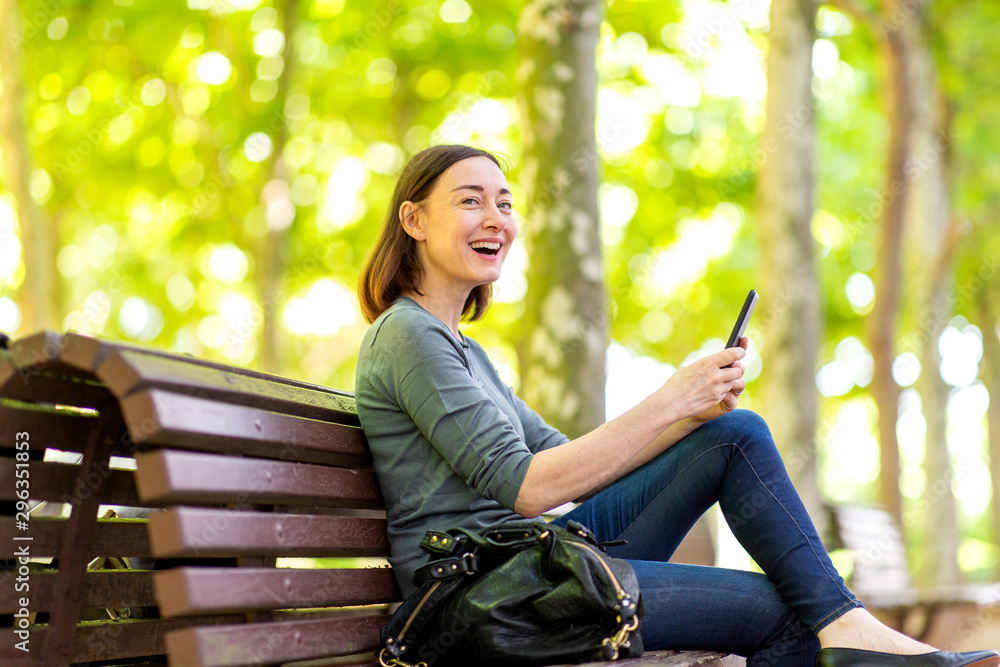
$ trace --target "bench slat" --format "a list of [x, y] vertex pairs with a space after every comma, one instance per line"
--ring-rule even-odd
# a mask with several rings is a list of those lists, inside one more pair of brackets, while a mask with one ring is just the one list
[[992, 606], [1000, 602], [1000, 584], [960, 584], [951, 586], [941, 586], [924, 589], [901, 588], [889, 586], [882, 587], [876, 586], [870, 588], [859, 586], [857, 588], [859, 599], [868, 606], [880, 609], [911, 608], [918, 606], [951, 605]]
[[54, 332], [44, 331], [15, 341], [10, 346], [13, 362], [21, 374], [27, 376], [43, 373], [63, 376], [69, 378], [94, 380], [93, 368], [86, 366], [82, 367], [67, 361], [63, 355], [68, 337]]
[[136, 480], [142, 500], [166, 504], [214, 504], [237, 503], [252, 495], [255, 504], [368, 508], [382, 507], [381, 495], [373, 472], [277, 461], [165, 450], [137, 455]]
[[[239, 622], [242, 617], [234, 616], [166, 619], [129, 619], [112, 622], [80, 622], [74, 630], [72, 659], [74, 663], [88, 663], [97, 661], [127, 659], [142, 656], [154, 656], [166, 653], [164, 637], [167, 633], [196, 625], [213, 625]], [[52, 667], [42, 664], [42, 648], [50, 631], [49, 626], [30, 626], [30, 654], [14, 648], [16, 639], [11, 628], [3, 628], [0, 632], [0, 663], [7, 667]]]
[[865, 589], [859, 586], [852, 586], [852, 590], [866, 607], [872, 609], [892, 609], [911, 608], [918, 603], [918, 596], [914, 590], [902, 590], [898, 589], [892, 590]]
[[12, 354], [8, 351], [4, 349], [0, 349], [0, 396], [3, 396], [3, 390], [5, 386], [16, 374], [16, 370], [14, 366]]
[[[151, 555], [145, 519], [98, 519], [94, 530], [93, 543], [86, 548], [82, 545], [78, 545], [88, 560], [98, 556], [114, 556], [127, 557]], [[67, 525], [67, 519], [43, 517], [32, 518], [26, 531], [16, 529], [14, 516], [0, 517], [0, 543], [4, 544], [1, 558], [12, 558], [16, 549], [26, 543], [22, 541], [14, 541], [14, 537], [31, 536], [30, 551], [32, 557], [56, 557]]]
[[349, 398], [354, 398], [350, 392], [324, 387], [295, 379], [213, 361], [185, 353], [170, 352], [157, 348], [91, 337], [73, 333], [66, 333], [62, 338], [59, 358], [71, 366], [95, 372], [107, 357], [114, 353], [130, 352], [180, 361], [186, 364], [237, 374], [296, 387], [336, 394]]
[[[81, 592], [81, 607], [87, 609], [134, 606], [153, 606], [157, 604], [153, 582], [153, 572], [141, 570], [93, 570], [87, 572]], [[52, 590], [58, 575], [56, 571], [31, 572], [28, 582], [30, 586], [29, 611], [50, 611], [57, 602], [53, 600]], [[0, 614], [12, 614], [20, 607], [15, 604], [17, 595], [0, 597]], [[0, 573], [0, 585], [4, 591], [15, 591], [16, 573], [12, 572]]]
[[159, 390], [138, 391], [121, 401], [122, 410], [132, 438], [135, 442], [198, 450], [356, 467], [369, 465], [369, 452], [361, 429], [355, 426], [338, 424], [297, 416], [283, 414]]
[[896, 571], [863, 570], [859, 571], [856, 566], [851, 578], [852, 587], [867, 590], [890, 589], [905, 589], [912, 587], [912, 581], [908, 573]]
[[97, 375], [118, 398], [123, 398], [142, 388], [159, 388], [178, 393], [321, 420], [359, 425], [353, 397], [313, 388], [276, 382], [272, 379], [243, 373], [235, 369], [224, 370], [190, 363], [175, 357], [147, 355], [131, 351], [121, 351], [109, 356], [98, 368]]
[[154, 580], [162, 616], [171, 616], [289, 608], [365, 605], [395, 602], [401, 599], [392, 571], [387, 568], [339, 569], [214, 568], [210, 567], [184, 567], [156, 573]]
[[186, 629], [167, 633], [166, 642], [171, 667], [238, 667], [246, 665], [270, 664], [360, 653], [374, 650], [380, 644], [379, 633], [389, 618], [388, 614], [321, 620], [273, 622]]
[[851, 535], [843, 540], [843, 546], [857, 553], [859, 557], [867, 561], [891, 563], [893, 567], [906, 567], [906, 557], [905, 549], [901, 542], [892, 543], [885, 539], [876, 540], [872, 539], [857, 539]]
[[32, 403], [56, 404], [96, 409], [106, 404], [110, 397], [109, 391], [102, 385], [83, 380], [69, 381], [63, 376], [46, 372], [37, 373], [33, 371], [22, 373], [16, 371], [0, 388], [0, 397]]
[[[53, 462], [32, 461], [29, 467], [31, 499], [59, 502], [68, 502], [68, 498], [76, 492], [76, 477], [81, 468], [77, 465]], [[141, 504], [136, 489], [136, 483], [131, 470], [117, 469], [109, 469], [102, 492], [102, 504], [137, 506]], [[16, 500], [15, 480], [16, 460], [9, 457], [0, 457], [0, 500]]]
[[18, 432], [29, 432], [32, 450], [40, 450], [46, 446], [67, 451], [75, 451], [82, 452], [85, 439], [82, 435], [88, 433], [96, 423], [96, 414], [81, 414], [37, 406], [21, 405], [10, 403], [0, 403], [0, 447], [14, 447], [15, 437]]
[[384, 556], [388, 554], [387, 523], [382, 519], [316, 516], [182, 507], [156, 513], [149, 518], [149, 530], [153, 554], [157, 557], [242, 557], [256, 556], [273, 557]]
[[887, 547], [900, 545], [902, 537], [898, 530], [887, 526], [859, 525], [848, 523], [842, 523], [840, 530], [840, 536], [843, 541], [866, 547]]
[[989, 607], [1000, 603], [1000, 583], [983, 583], [981, 584], [965, 584], [941, 586], [920, 590], [916, 593], [921, 602], [925, 604], [935, 603], [952, 604], [975, 604]]

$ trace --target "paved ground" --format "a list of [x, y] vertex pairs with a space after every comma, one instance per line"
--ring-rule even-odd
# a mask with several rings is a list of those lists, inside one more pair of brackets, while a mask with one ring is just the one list
[[959, 610], [940, 612], [930, 635], [925, 641], [943, 650], [957, 651], [987, 649], [1000, 650], [1000, 605], [988, 609], [963, 611]]

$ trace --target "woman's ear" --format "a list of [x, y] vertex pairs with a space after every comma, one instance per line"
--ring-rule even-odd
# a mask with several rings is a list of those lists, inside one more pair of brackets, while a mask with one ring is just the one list
[[399, 218], [405, 232], [416, 240], [421, 241], [426, 239], [424, 224], [421, 208], [418, 204], [410, 201], [406, 201], [401, 204], [399, 211]]

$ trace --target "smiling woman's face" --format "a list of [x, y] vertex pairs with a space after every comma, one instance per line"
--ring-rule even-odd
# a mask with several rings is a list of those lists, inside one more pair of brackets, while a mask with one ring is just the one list
[[424, 273], [421, 288], [422, 292], [443, 290], [462, 301], [475, 286], [493, 282], [499, 278], [501, 266], [517, 233], [516, 219], [512, 211], [512, 198], [506, 178], [497, 165], [488, 158], [476, 156], [457, 162], [441, 175], [427, 199], [417, 205], [407, 201], [401, 206], [399, 214], [407, 233], [417, 241], [417, 250]]

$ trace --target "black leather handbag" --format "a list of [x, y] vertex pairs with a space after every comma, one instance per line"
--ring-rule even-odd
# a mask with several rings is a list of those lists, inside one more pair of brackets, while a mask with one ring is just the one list
[[539, 522], [504, 524], [477, 532], [459, 528], [443, 532], [428, 531], [420, 546], [431, 555], [428, 563], [416, 571], [414, 583], [421, 587], [397, 609], [382, 631], [383, 648], [378, 657], [382, 667], [439, 667], [463, 665], [538, 665], [638, 657], [644, 651], [638, 629], [644, 610], [635, 573], [626, 561], [608, 557], [593, 535], [581, 524], [571, 521], [565, 529]]

